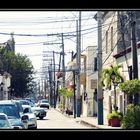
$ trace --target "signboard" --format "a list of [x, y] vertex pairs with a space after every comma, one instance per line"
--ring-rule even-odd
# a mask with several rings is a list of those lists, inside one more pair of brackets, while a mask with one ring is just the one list
[[91, 89], [93, 89], [97, 88], [97, 80], [95, 79], [91, 79]]

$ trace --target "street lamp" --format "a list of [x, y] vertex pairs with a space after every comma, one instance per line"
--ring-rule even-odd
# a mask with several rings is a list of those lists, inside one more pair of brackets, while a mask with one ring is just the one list
[[118, 109], [116, 101], [116, 87], [118, 86], [118, 82], [115, 82], [115, 79], [116, 75], [114, 71], [113, 71], [110, 76], [111, 76], [111, 78], [114, 88], [114, 110], [117, 111]]

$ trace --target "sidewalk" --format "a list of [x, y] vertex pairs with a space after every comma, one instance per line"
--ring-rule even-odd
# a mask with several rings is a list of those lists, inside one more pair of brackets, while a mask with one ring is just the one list
[[94, 127], [98, 129], [123, 129], [120, 127], [114, 127], [108, 126], [108, 123], [104, 121], [104, 124], [102, 125], [98, 125], [98, 118], [96, 117], [80, 117], [75, 119], [77, 120], [75, 121], [78, 121], [83, 124], [88, 125], [92, 127]]
[[[75, 120], [78, 124], [79, 123], [90, 126], [91, 127], [93, 127], [97, 129], [107, 129], [112, 130], [112, 129], [114, 130], [117, 129], [115, 130], [122, 129], [121, 127], [114, 127], [108, 126], [108, 123], [106, 119], [104, 117], [104, 124], [102, 125], [98, 125], [98, 118], [96, 117], [84, 117], [83, 116], [75, 118]], [[65, 115], [65, 116], [70, 118], [74, 118], [73, 115], [68, 115], [64, 113], [62, 114]], [[62, 113], [58, 108], [54, 109]]]

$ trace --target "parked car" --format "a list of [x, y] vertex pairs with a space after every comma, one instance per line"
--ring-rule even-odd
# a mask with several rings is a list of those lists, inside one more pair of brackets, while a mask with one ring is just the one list
[[45, 108], [49, 109], [50, 107], [49, 101], [46, 99], [42, 99], [39, 104], [39, 105], [41, 108]]
[[10, 100], [2, 100], [4, 101], [0, 101], [0, 113], [3, 113], [7, 115], [8, 119], [13, 127], [18, 127], [24, 129], [28, 128], [26, 127], [27, 121], [27, 117], [26, 115], [20, 116], [20, 115], [17, 108], [16, 104]]
[[13, 128], [12, 125], [11, 125], [9, 120], [8, 119], [7, 115], [3, 113], [0, 113], [0, 129], [12, 129]]
[[27, 125], [28, 129], [37, 129], [37, 120], [36, 116], [32, 110], [30, 105], [22, 105], [23, 109], [23, 114], [28, 116], [27, 123], [28, 121], [28, 127]]
[[39, 119], [44, 119], [42, 118], [46, 117], [47, 112], [46, 111], [44, 108], [37, 107], [33, 107], [31, 108], [34, 113], [35, 113], [36, 117], [39, 117]]
[[35, 103], [35, 101], [34, 100], [29, 98], [25, 98], [25, 100], [26, 100], [33, 103], [34, 105]]
[[29, 102], [27, 100], [21, 99], [23, 100], [17, 100], [23, 105], [29, 105]]

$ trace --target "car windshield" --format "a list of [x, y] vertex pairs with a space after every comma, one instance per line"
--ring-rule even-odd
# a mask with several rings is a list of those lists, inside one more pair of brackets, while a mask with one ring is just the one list
[[30, 109], [32, 108], [26, 107], [28, 108], [24, 108], [24, 113], [32, 113], [34, 112]]
[[20, 103], [23, 105], [29, 105], [29, 102], [25, 100], [20, 100]]
[[16, 106], [12, 105], [0, 105], [0, 113], [5, 113], [9, 118], [9, 116], [13, 116], [15, 118], [19, 118], [20, 116], [18, 114]]
[[32, 107], [32, 109], [31, 107], [32, 111], [41, 111], [45, 109], [38, 107]]

